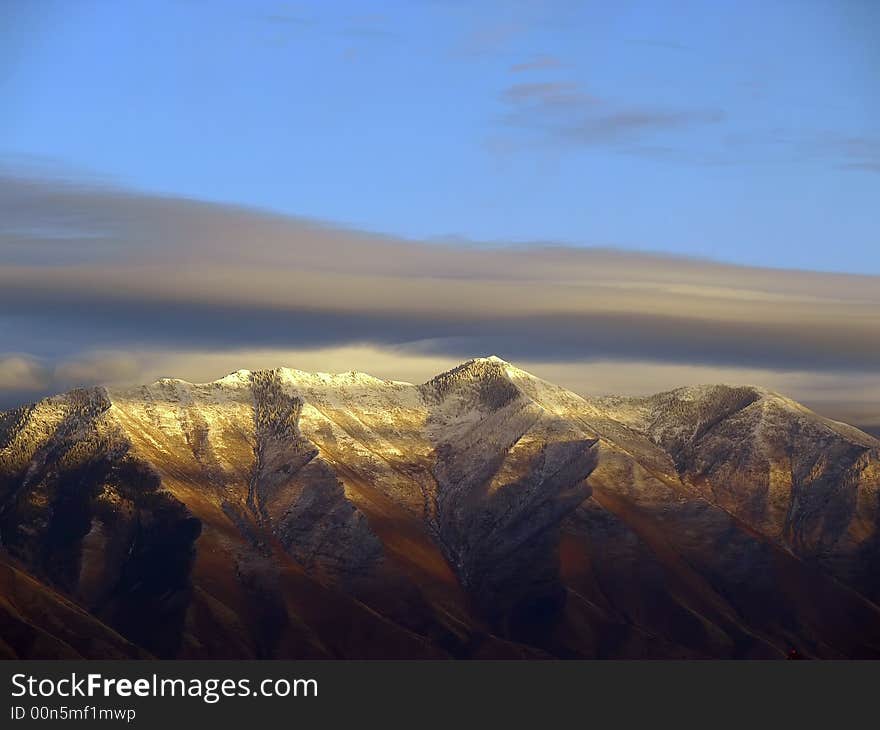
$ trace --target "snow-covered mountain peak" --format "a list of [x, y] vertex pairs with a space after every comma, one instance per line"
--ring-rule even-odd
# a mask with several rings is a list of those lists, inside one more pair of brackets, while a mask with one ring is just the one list
[[364, 372], [353, 370], [340, 373], [320, 372], [309, 372], [292, 368], [279, 368], [278, 372], [284, 380], [296, 384], [305, 384], [313, 387], [323, 385], [330, 386], [357, 385], [380, 386], [392, 383]]

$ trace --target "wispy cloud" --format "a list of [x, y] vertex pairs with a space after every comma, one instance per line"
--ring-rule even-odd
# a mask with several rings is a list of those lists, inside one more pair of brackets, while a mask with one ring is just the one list
[[627, 104], [589, 94], [576, 84], [560, 82], [515, 83], [502, 91], [501, 98], [507, 109], [504, 120], [508, 125], [540, 134], [552, 141], [578, 145], [593, 145], [603, 143], [633, 142], [661, 132], [717, 123], [724, 120], [725, 114], [719, 109], [671, 109]]
[[817, 148], [825, 152], [837, 160], [837, 164], [842, 168], [869, 172], [880, 173], [880, 137], [875, 137], [864, 135], [845, 135], [829, 133], [823, 133], [816, 141]]
[[728, 161], [773, 162], [795, 165], [816, 164], [838, 169], [873, 173], [880, 172], [880, 136], [861, 133], [849, 133], [828, 130], [816, 131], [797, 131], [777, 127], [745, 133], [728, 134], [723, 137], [723, 145]]
[[481, 56], [498, 52], [503, 49], [516, 37], [525, 31], [525, 26], [519, 22], [501, 21], [479, 26], [466, 35], [458, 45], [456, 50], [459, 54], [467, 56]]
[[690, 50], [688, 46], [678, 42], [670, 40], [646, 38], [634, 38], [626, 41], [628, 44], [653, 47], [661, 49], [676, 51], [686, 51]]
[[554, 56], [546, 55], [540, 55], [526, 62], [515, 64], [510, 67], [510, 72], [518, 74], [533, 71], [540, 71], [560, 68], [562, 64], [560, 60]]
[[311, 26], [315, 24], [315, 20], [309, 17], [282, 13], [274, 13], [264, 16], [264, 20], [269, 23], [290, 26]]
[[[679, 164], [720, 166], [784, 164], [790, 166], [818, 165], [868, 173], [880, 173], [880, 137], [864, 133], [844, 133], [832, 131], [797, 131], [778, 126], [763, 130], [731, 131], [726, 112], [719, 108], [697, 106], [685, 108], [665, 107], [616, 100], [590, 93], [579, 84], [568, 81], [548, 80], [512, 83], [503, 89], [499, 96], [503, 109], [500, 122], [508, 129], [535, 140], [571, 147], [604, 147], [620, 154], [643, 157]], [[703, 135], [702, 144], [695, 143], [697, 133]], [[507, 141], [508, 148], [516, 149], [514, 142]]]
[[588, 96], [581, 91], [576, 84], [561, 82], [531, 82], [514, 84], [504, 89], [502, 95], [504, 100], [513, 104], [533, 104], [545, 107], [554, 107], [580, 105], [599, 101], [594, 97]]

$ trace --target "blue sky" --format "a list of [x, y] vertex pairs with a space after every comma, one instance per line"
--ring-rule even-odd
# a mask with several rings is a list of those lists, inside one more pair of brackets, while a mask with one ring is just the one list
[[378, 232], [423, 239], [454, 237], [485, 242], [547, 241], [687, 254], [746, 264], [868, 273], [880, 273], [880, 46], [876, 42], [880, 4], [866, 0], [661, 3], [657, 2], [299, 2], [28, 2], [8, 4], [1, 38], [0, 160], [8, 167], [27, 167], [106, 181], [136, 189], [271, 209]]

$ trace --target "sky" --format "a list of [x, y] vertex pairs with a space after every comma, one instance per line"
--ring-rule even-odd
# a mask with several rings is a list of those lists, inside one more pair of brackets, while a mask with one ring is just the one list
[[3, 7], [0, 151], [7, 159], [68, 168], [142, 190], [248, 205], [411, 238], [461, 237], [482, 242], [545, 241], [663, 251], [773, 267], [880, 273], [880, 220], [874, 211], [880, 191], [880, 5], [872, 0], [718, 0], [698, 2], [494, 2], [439, 0], [298, 3], [180, 0], [143, 2], [10, 0]]
[[290, 365], [307, 369], [371, 369], [381, 376], [418, 380], [468, 357], [495, 353], [581, 392], [649, 392], [697, 381], [755, 382], [789, 393], [835, 416], [880, 428], [880, 46], [880, 4], [870, 0], [726, 2], [457, 2], [453, 0], [294, 3], [181, 0], [141, 2], [6, 0], [0, 44], [0, 408], [80, 383], [140, 381], [164, 375], [207, 381], [239, 367]]

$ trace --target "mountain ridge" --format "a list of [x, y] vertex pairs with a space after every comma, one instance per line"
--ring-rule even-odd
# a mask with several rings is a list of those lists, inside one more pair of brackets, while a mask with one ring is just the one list
[[[167, 377], [137, 388], [83, 388], [0, 414], [0, 551], [52, 591], [60, 592], [145, 653], [168, 657], [427, 656], [570, 656], [591, 657], [784, 656], [792, 647], [805, 656], [880, 656], [878, 497], [880, 486], [880, 441], [848, 425], [830, 421], [782, 395], [751, 386], [692, 386], [645, 397], [583, 398], [492, 356], [470, 360], [421, 384], [383, 380], [364, 373], [309, 373], [293, 369], [241, 370], [202, 385]], [[367, 627], [373, 639], [334, 636], [340, 620]]]

